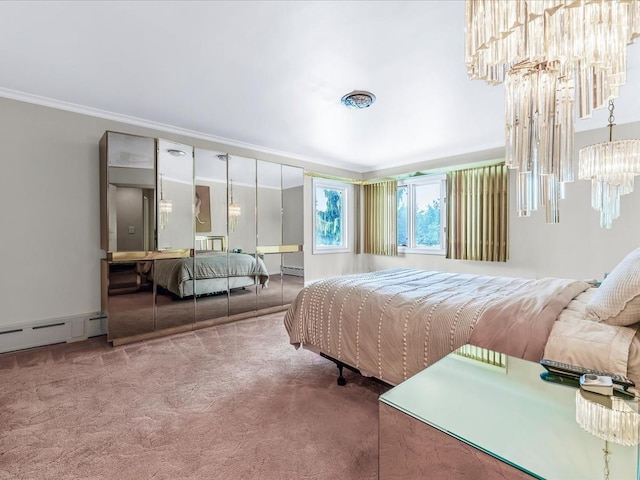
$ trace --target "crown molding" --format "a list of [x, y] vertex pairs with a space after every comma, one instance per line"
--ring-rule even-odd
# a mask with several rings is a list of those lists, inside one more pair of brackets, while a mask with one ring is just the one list
[[314, 158], [226, 138], [162, 123], [73, 103], [11, 89], [0, 87], [0, 97], [90, 116], [118, 122], [136, 126], [208, 141], [228, 146], [251, 150], [259, 153], [292, 159], [303, 162], [362, 173], [367, 169], [361, 166], [349, 163], [340, 164], [322, 159]]

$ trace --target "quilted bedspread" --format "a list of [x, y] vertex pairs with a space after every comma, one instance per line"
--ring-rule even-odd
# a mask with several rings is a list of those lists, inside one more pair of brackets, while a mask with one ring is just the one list
[[461, 346], [469, 343], [533, 361], [541, 360], [546, 341], [556, 318], [571, 300], [590, 286], [582, 281], [555, 278], [527, 279], [404, 269], [390, 269], [370, 273], [333, 277], [312, 283], [301, 291], [286, 313], [284, 322], [292, 344], [320, 351], [358, 369], [366, 376], [373, 376], [392, 384], [397, 384], [425, 368]]

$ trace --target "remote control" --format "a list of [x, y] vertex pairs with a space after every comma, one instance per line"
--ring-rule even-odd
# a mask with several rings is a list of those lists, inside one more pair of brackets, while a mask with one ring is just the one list
[[540, 364], [551, 373], [562, 376], [578, 379], [585, 374], [594, 374], [600, 376], [606, 376], [611, 377], [613, 383], [621, 386], [625, 390], [629, 387], [634, 387], [635, 383], [626, 377], [618, 374], [600, 371], [593, 369], [589, 369], [579, 366], [567, 364], [546, 359], [541, 359]]
[[[576, 388], [580, 388], [579, 382], [579, 378], [575, 377], [563, 376], [547, 371], [540, 373], [540, 378], [547, 382]], [[613, 395], [625, 399], [630, 399], [635, 397], [635, 394], [631, 391], [626, 390], [626, 387], [613, 383]]]

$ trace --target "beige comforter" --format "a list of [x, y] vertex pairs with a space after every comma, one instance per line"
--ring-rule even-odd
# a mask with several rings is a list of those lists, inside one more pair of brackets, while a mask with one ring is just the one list
[[574, 299], [560, 314], [554, 324], [548, 340], [545, 346], [544, 357], [561, 362], [624, 375], [635, 381], [636, 385], [640, 385], [640, 340], [638, 336], [639, 324], [626, 327], [616, 326], [595, 322], [585, 315], [585, 308], [596, 292], [597, 288], [589, 288]]
[[581, 281], [548, 278], [536, 280], [505, 277], [496, 277], [405, 269], [393, 269], [368, 273], [328, 278], [309, 285], [300, 293], [285, 315], [284, 321], [292, 344], [319, 351], [359, 369], [364, 375], [372, 376], [396, 385], [465, 344], [472, 343], [523, 358], [537, 361], [542, 358], [545, 343], [554, 322], [562, 309], [579, 293], [589, 287]]

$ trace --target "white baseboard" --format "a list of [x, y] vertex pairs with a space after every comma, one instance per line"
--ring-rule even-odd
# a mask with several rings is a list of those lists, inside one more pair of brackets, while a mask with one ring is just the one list
[[97, 313], [43, 320], [18, 325], [0, 326], [0, 353], [60, 343], [80, 341], [92, 337], [107, 334], [107, 317], [97, 311]]

